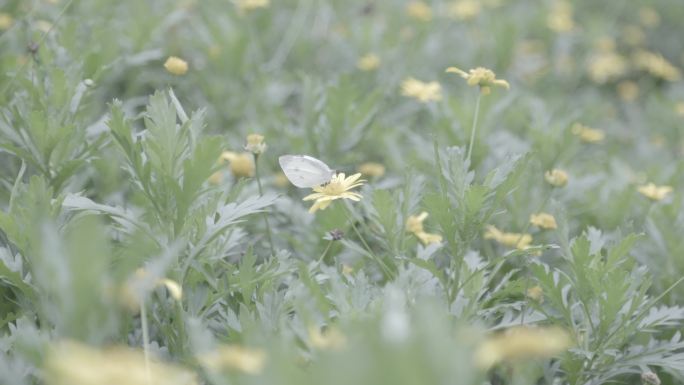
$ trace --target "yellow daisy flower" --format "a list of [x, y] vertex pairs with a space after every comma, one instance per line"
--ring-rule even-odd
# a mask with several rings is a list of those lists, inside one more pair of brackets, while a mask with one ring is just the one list
[[432, 10], [429, 5], [424, 2], [420, 1], [413, 1], [406, 5], [406, 13], [412, 18], [419, 21], [424, 22], [429, 22], [432, 18]]
[[177, 385], [196, 385], [200, 383], [194, 373], [183, 367], [168, 363], [152, 361], [147, 364], [143, 352], [121, 346], [116, 346], [100, 349], [88, 346], [74, 341], [64, 340], [55, 343], [49, 347], [43, 368], [45, 381], [47, 385], [78, 385], [111, 384], [144, 385], [154, 384]]
[[236, 0], [236, 6], [240, 14], [241, 14], [261, 8], [266, 8], [270, 6], [270, 0]]
[[543, 293], [543, 289], [539, 286], [538, 285], [527, 289], [526, 293], [527, 297], [541, 304], [544, 300]]
[[313, 188], [314, 193], [303, 198], [304, 201], [315, 200], [309, 211], [311, 213], [327, 208], [333, 201], [341, 198], [356, 201], [361, 201], [362, 195], [358, 193], [349, 191], [354, 188], [363, 185], [364, 180], [359, 180], [362, 174], [359, 173], [346, 177], [344, 173], [340, 173], [333, 176], [330, 182], [324, 185], [318, 186]]
[[636, 67], [647, 72], [653, 76], [664, 80], [673, 82], [681, 79], [681, 73], [678, 68], [671, 63], [661, 55], [659, 54], [644, 50], [640, 50], [633, 54], [632, 60]]
[[503, 361], [512, 361], [528, 359], [549, 357], [562, 352], [572, 346], [572, 340], [567, 331], [557, 327], [536, 327], [518, 326], [490, 336], [479, 346], [475, 354], [475, 362], [479, 368], [488, 369]]
[[428, 212], [422, 212], [416, 216], [409, 216], [406, 222], [406, 231], [413, 234], [425, 245], [433, 243], [440, 243], [442, 240], [442, 236], [438, 234], [433, 234], [425, 232], [423, 226], [423, 222], [428, 216]]
[[198, 356], [198, 360], [202, 366], [211, 370], [218, 371], [231, 370], [243, 372], [249, 374], [260, 374], [264, 367], [267, 357], [266, 352], [260, 349], [251, 348], [235, 345], [223, 345], [212, 351]]
[[366, 176], [375, 177], [380, 177], [384, 175], [386, 171], [385, 166], [379, 163], [373, 162], [367, 162], [360, 165], [356, 170]]
[[571, 131], [574, 135], [578, 136], [580, 140], [586, 143], [594, 143], [601, 142], [605, 138], [605, 134], [603, 130], [591, 128], [580, 123], [576, 123], [572, 125]]
[[346, 336], [338, 329], [333, 327], [329, 327], [324, 331], [317, 327], [308, 327], [309, 340], [312, 347], [323, 350], [341, 350], [346, 346], [347, 342]]
[[569, 179], [568, 175], [565, 171], [558, 169], [553, 169], [545, 172], [544, 177], [547, 182], [551, 185], [555, 187], [563, 187], [567, 184]]
[[530, 224], [538, 227], [544, 229], [557, 229], [557, 224], [555, 219], [552, 215], [547, 213], [542, 212], [537, 214], [532, 214], [530, 217]]
[[246, 139], [247, 143], [244, 149], [256, 155], [262, 154], [268, 148], [264, 141], [264, 136], [260, 134], [253, 133], [248, 135]]
[[671, 186], [657, 186], [652, 183], [647, 183], [649, 184], [638, 186], [638, 192], [650, 199], [654, 201], [658, 201], [662, 200], [669, 194], [674, 190]]
[[255, 166], [253, 157], [251, 153], [247, 152], [237, 153], [229, 151], [225, 151], [221, 154], [220, 161], [223, 162], [228, 161], [230, 165], [230, 169], [235, 177], [252, 177], [255, 172]]
[[547, 16], [546, 22], [548, 27], [552, 30], [559, 33], [569, 32], [573, 30], [575, 26], [573, 18], [573, 9], [571, 3], [564, 1], [558, 1], [553, 7]]
[[481, 8], [480, 2], [475, 0], [461, 0], [452, 2], [448, 6], [448, 15], [454, 19], [467, 21], [476, 18], [480, 14]]
[[378, 68], [381, 64], [381, 60], [379, 56], [372, 53], [370, 53], [365, 55], [358, 59], [357, 63], [357, 67], [363, 71], [372, 71]]
[[429, 82], [423, 82], [411, 77], [403, 81], [401, 86], [402, 90], [402, 95], [415, 98], [421, 102], [426, 103], [432, 101], [438, 101], [442, 99], [441, 90], [441, 85], [435, 81]]
[[492, 239], [501, 244], [510, 247], [514, 247], [520, 250], [523, 250], [530, 246], [533, 237], [529, 234], [513, 233], [503, 232], [492, 225], [489, 225], [484, 235], [484, 239]]
[[506, 80], [496, 79], [496, 75], [492, 70], [482, 67], [471, 69], [467, 72], [455, 67], [450, 67], [446, 69], [446, 73], [455, 73], [467, 80], [467, 84], [470, 86], [479, 86], [482, 94], [490, 94], [492, 86], [498, 86], [506, 89], [510, 89], [510, 85]]
[[184, 75], [188, 70], [188, 63], [184, 60], [178, 57], [174, 56], [170, 56], [164, 64], [165, 69], [170, 73], [174, 75]]

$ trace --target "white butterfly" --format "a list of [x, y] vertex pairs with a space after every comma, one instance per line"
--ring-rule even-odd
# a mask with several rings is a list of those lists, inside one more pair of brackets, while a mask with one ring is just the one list
[[279, 157], [279, 163], [285, 175], [292, 184], [300, 188], [310, 188], [328, 183], [332, 178], [336, 171], [330, 169], [324, 162], [310, 156], [304, 155], [284, 155]]

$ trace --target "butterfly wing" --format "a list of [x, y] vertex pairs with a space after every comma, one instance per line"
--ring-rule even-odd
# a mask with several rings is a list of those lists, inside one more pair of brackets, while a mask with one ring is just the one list
[[284, 155], [279, 158], [280, 166], [288, 179], [292, 184], [300, 188], [305, 188], [314, 187], [329, 182], [332, 177], [334, 172], [323, 162], [315, 158], [305, 155]]

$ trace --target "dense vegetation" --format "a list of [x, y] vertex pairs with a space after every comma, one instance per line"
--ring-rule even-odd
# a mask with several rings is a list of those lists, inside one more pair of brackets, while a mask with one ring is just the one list
[[[215, 0], [0, 0], [0, 384], [317, 384], [678, 384], [684, 382], [684, 236], [684, 52], [682, 48], [684, 9], [678, 0], [563, 1], [457, 0], [453, 1]], [[310, 189], [292, 186], [277, 161], [283, 154], [305, 154], [323, 161], [338, 173], [330, 182]]]

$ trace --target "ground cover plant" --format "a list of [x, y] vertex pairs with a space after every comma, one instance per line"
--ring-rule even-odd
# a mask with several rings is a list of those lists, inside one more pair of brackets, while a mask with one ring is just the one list
[[[443, 1], [225, 0], [5, 0], [0, 7], [0, 384], [305, 384], [679, 384], [684, 382], [684, 211], [684, 51], [682, 45], [684, 10], [679, 0], [626, 1], [468, 0]], [[307, 155], [320, 161], [307, 161], [282, 155]]]

